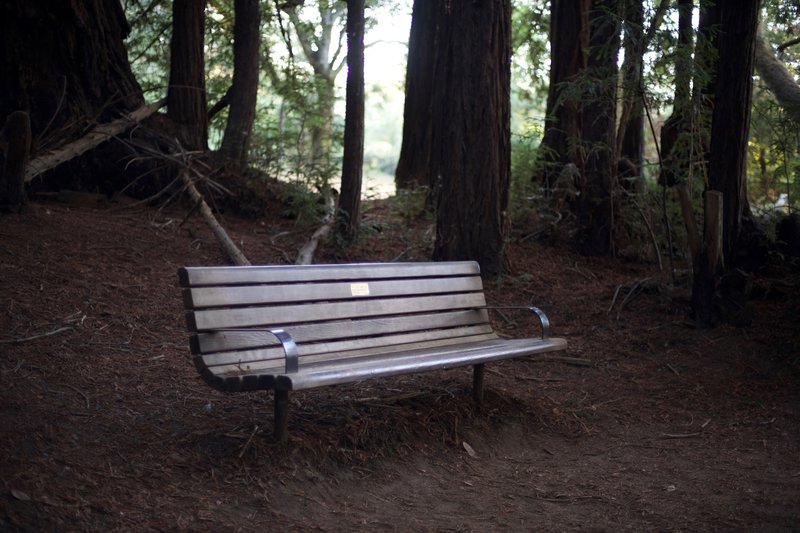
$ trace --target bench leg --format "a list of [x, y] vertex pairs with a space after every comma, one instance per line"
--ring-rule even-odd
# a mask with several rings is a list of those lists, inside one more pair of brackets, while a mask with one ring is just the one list
[[476, 403], [479, 407], [483, 404], [483, 388], [484, 372], [485, 368], [483, 363], [474, 365], [473, 382], [473, 396]]
[[285, 390], [276, 390], [274, 392], [275, 397], [274, 416], [274, 437], [277, 442], [284, 444], [287, 442], [288, 412], [288, 397], [289, 393]]

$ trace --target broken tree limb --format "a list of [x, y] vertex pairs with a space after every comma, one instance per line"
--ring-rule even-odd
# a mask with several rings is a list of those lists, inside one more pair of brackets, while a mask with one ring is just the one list
[[129, 128], [134, 124], [138, 123], [152, 115], [165, 104], [167, 100], [163, 99], [157, 102], [143, 106], [119, 119], [109, 123], [99, 125], [86, 135], [79, 139], [57, 149], [46, 153], [29, 162], [25, 172], [25, 183], [29, 182], [37, 176], [92, 149]]
[[800, 123], [800, 86], [782, 61], [776, 57], [772, 47], [767, 41], [762, 32], [758, 32], [756, 40], [755, 61], [755, 67], [757, 72], [780, 105], [792, 116], [794, 120]]
[[249, 261], [230, 238], [224, 228], [219, 224], [205, 200], [195, 186], [193, 181], [184, 169], [181, 173], [181, 178], [191, 198], [199, 208], [201, 214], [205, 221], [221, 244], [224, 251], [233, 264], [240, 266], [251, 266]]
[[300, 265], [307, 265], [313, 263], [313, 255], [317, 247], [320, 240], [327, 236], [330, 232], [334, 221], [335, 207], [335, 201], [333, 195], [329, 192], [325, 197], [325, 213], [322, 219], [322, 226], [318, 228], [306, 244], [300, 250], [296, 259], [295, 264]]

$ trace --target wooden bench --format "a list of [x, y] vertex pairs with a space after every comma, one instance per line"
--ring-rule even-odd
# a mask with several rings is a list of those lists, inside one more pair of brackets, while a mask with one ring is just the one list
[[565, 349], [566, 340], [548, 337], [548, 318], [539, 308], [520, 306], [538, 319], [542, 334], [539, 338], [502, 339], [491, 329], [489, 315], [477, 262], [439, 262], [429, 263], [346, 264], [303, 266], [191, 267], [179, 269], [194, 362], [203, 379], [214, 388], [227, 392], [269, 389], [275, 390], [275, 436], [282, 441], [286, 439], [288, 392], [367, 379], [470, 365], [474, 367], [473, 391], [476, 401], [481, 402], [484, 363]]

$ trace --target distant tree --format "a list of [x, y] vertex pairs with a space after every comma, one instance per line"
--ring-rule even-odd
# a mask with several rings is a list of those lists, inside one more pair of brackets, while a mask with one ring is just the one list
[[619, 49], [619, 0], [593, 0], [588, 17], [589, 35], [587, 60], [582, 82], [582, 127], [581, 134], [584, 156], [581, 169], [580, 195], [578, 199], [578, 219], [581, 230], [581, 248], [586, 254], [608, 254], [613, 250], [612, 233], [614, 222], [614, 192], [617, 185], [617, 162], [614, 158], [616, 142], [616, 109], [617, 57]]
[[345, 240], [352, 240], [357, 236], [360, 223], [360, 209], [364, 146], [364, 19], [365, 5], [364, 0], [347, 0], [347, 58], [348, 70], [346, 90], [346, 108], [342, 173], [337, 229], [338, 235]]
[[622, 109], [616, 136], [617, 146], [617, 159], [624, 158], [631, 166], [624, 178], [633, 179], [641, 176], [644, 159], [644, 107], [641, 84], [644, 68], [644, 49], [645, 45], [644, 20], [644, 8], [642, 0], [622, 0], [623, 16], [623, 46], [625, 58], [621, 68], [621, 95]]
[[260, 0], [235, 0], [234, 49], [234, 65], [233, 80], [229, 95], [230, 109], [220, 150], [226, 159], [240, 165], [246, 164], [249, 143], [255, 119], [256, 101], [259, 77], [260, 45]]
[[[719, 193], [722, 201], [721, 227], [716, 225], [713, 218], [706, 217], [704, 252], [695, 263], [692, 302], [692, 313], [699, 325], [707, 325], [711, 321], [714, 297], [723, 272], [732, 272], [739, 267], [754, 227], [747, 223], [750, 217], [745, 175], [752, 92], [752, 77], [755, 59], [755, 46], [761, 0], [744, 0], [735, 4], [730, 2], [704, 6], [705, 24], [715, 20], [719, 22], [715, 40], [718, 57], [712, 70], [713, 104], [708, 169], [708, 191]], [[722, 255], [717, 257], [710, 248], [716, 242], [720, 243]], [[745, 302], [737, 301], [733, 305], [740, 306]]]
[[481, 0], [455, 5], [448, 0], [440, 0], [438, 40], [432, 110], [435, 114], [433, 145], [435, 150], [433, 168], [437, 177], [436, 206], [437, 215], [434, 260], [474, 259], [478, 261], [485, 276], [497, 275], [504, 270], [504, 246], [509, 223], [507, 212], [510, 174], [510, 93], [511, 9], [510, 0]]
[[313, 114], [310, 121], [311, 149], [311, 159], [314, 164], [323, 165], [329, 160], [331, 153], [335, 96], [335, 80], [346, 63], [346, 58], [342, 56], [344, 31], [342, 23], [346, 13], [346, 3], [328, 0], [320, 0], [316, 5], [318, 17], [313, 23], [303, 19], [300, 12], [303, 2], [285, 2], [279, 5], [288, 15], [304, 56], [314, 73], [314, 96], [310, 103]]
[[435, 177], [432, 173], [432, 156], [433, 120], [431, 95], [434, 89], [434, 72], [436, 55], [438, 30], [439, 2], [431, 0], [415, 0], [413, 6], [408, 48], [402, 141], [395, 175], [395, 182], [397, 189], [408, 189], [416, 187], [432, 187]]
[[[580, 162], [579, 153], [581, 130], [580, 97], [574, 91], [576, 79], [585, 66], [585, 51], [588, 44], [585, 22], [592, 0], [551, 0], [550, 29], [550, 76], [547, 101], [545, 130], [540, 146], [537, 173], [533, 178], [549, 190], [555, 187], [565, 165], [571, 163], [577, 167]], [[570, 187], [574, 188], [576, 184], [570, 183]], [[565, 179], [572, 180], [571, 175]]]
[[204, 37], [205, 15], [205, 0], [173, 0], [173, 30], [170, 51], [170, 63], [169, 86], [167, 98], [167, 115], [178, 127], [180, 142], [186, 150], [207, 150], [208, 131], [207, 102], [205, 86]]

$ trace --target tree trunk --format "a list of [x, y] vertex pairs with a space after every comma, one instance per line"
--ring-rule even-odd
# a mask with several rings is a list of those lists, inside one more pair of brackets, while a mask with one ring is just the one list
[[35, 0], [17, 0], [0, 3], [0, 116], [3, 121], [11, 112], [21, 110], [29, 114], [32, 134], [38, 148], [54, 148], [78, 138], [97, 122], [108, 122], [141, 106], [144, 101], [141, 88], [132, 74], [123, 40], [130, 30], [119, 1], [101, 0], [63, 1]]
[[476, 259], [481, 266], [484, 275], [491, 276], [502, 273], [504, 265], [504, 243], [509, 222], [507, 212], [510, 171], [510, 93], [511, 9], [510, 0], [476, 0], [454, 8], [449, 0], [439, 2], [441, 13], [433, 108], [436, 113], [433, 145], [436, 149], [436, 168], [441, 179], [441, 190], [437, 195], [436, 241], [433, 255], [436, 260]]
[[746, 162], [752, 92], [752, 77], [754, 66], [754, 55], [760, 0], [744, 0], [735, 6], [731, 3], [721, 3], [719, 42], [719, 56], [711, 134], [709, 169], [709, 188], [723, 193], [723, 256], [727, 266], [733, 264], [743, 216], [747, 204], [746, 185]]
[[236, 165], [245, 166], [250, 138], [255, 118], [257, 92], [259, 79], [260, 13], [259, 0], [235, 0], [234, 49], [234, 70], [232, 86], [226, 96], [230, 103], [229, 113], [221, 146], [222, 156]]
[[[692, 299], [692, 314], [699, 326], [709, 326], [712, 320], [711, 314], [721, 281], [720, 276], [734, 271], [739, 260], [737, 253], [745, 219], [749, 214], [746, 192], [746, 177], [745, 172], [751, 103], [755, 45], [760, 4], [759, 0], [744, 0], [734, 5], [730, 2], [705, 7], [701, 12], [701, 30], [698, 43], [700, 47], [713, 20], [720, 22], [716, 39], [719, 56], [716, 62], [705, 59], [714, 55], [698, 48], [698, 54], [705, 65], [716, 65], [709, 71], [712, 82], [705, 86], [714, 89], [708, 171], [707, 209], [709, 209], [708, 199], [713, 195], [716, 199], [715, 204], [722, 202], [720, 232], [709, 226], [708, 220], [719, 220], [719, 215], [706, 211], [706, 227], [704, 231], [704, 251], [694, 263], [694, 279]], [[723, 283], [722, 292], [727, 294], [722, 310], [734, 312], [728, 317], [738, 322], [746, 303], [747, 292], [732, 288], [728, 283]], [[721, 261], [708, 251], [721, 247]]]
[[533, 179], [542, 183], [548, 191], [554, 188], [564, 165], [571, 163], [578, 166], [580, 161], [579, 148], [581, 133], [580, 98], [574, 91], [574, 81], [586, 64], [585, 50], [588, 43], [588, 32], [586, 20], [591, 0], [551, 0], [550, 39], [550, 78], [546, 111], [547, 120], [543, 137], [540, 147], [537, 165], [538, 169]]
[[348, 50], [347, 57], [348, 71], [346, 89], [346, 109], [341, 190], [338, 215], [339, 219], [337, 230], [338, 235], [349, 242], [357, 236], [360, 223], [360, 212], [364, 141], [364, 18], [365, 4], [364, 0], [348, 0], [347, 25], [347, 42]]
[[762, 34], [758, 34], [756, 41], [756, 59], [755, 68], [762, 79], [777, 101], [798, 124], [800, 124], [800, 86], [789, 71], [784, 63], [777, 58], [770, 45]]
[[398, 190], [426, 186], [432, 188], [435, 176], [431, 171], [433, 126], [432, 103], [431, 97], [434, 87], [434, 73], [437, 44], [438, 21], [437, 17], [440, 13], [438, 2], [433, 0], [414, 0], [408, 50], [402, 141], [399, 159], [395, 173], [395, 183]]
[[186, 150], [206, 150], [208, 133], [207, 102], [205, 86], [204, 39], [204, 22], [205, 0], [173, 0], [173, 32], [170, 50], [170, 65], [169, 86], [167, 98], [167, 115], [178, 127], [180, 135], [179, 141]]
[[[641, 84], [644, 62], [643, 56], [644, 48], [644, 9], [642, 0], [624, 0], [624, 41], [625, 59], [621, 69], [623, 110], [617, 134], [618, 147], [617, 151], [618, 159], [624, 158], [631, 168], [626, 170], [624, 178], [638, 181], [641, 176], [644, 159], [644, 107], [641, 92]], [[627, 189], [633, 183], [624, 183]]]
[[616, 186], [616, 162], [614, 158], [616, 127], [616, 93], [617, 71], [616, 62], [619, 46], [619, 33], [618, 20], [615, 16], [618, 6], [617, 0], [593, 0], [589, 16], [590, 35], [589, 39], [587, 65], [585, 72], [582, 114], [582, 138], [585, 156], [580, 190], [578, 218], [581, 229], [581, 246], [584, 253], [604, 255], [612, 251], [612, 236], [614, 220], [614, 193]]

